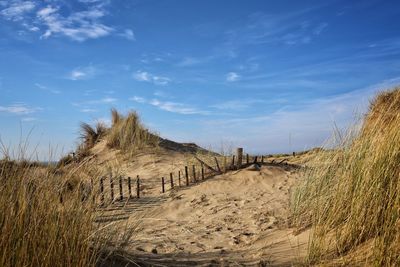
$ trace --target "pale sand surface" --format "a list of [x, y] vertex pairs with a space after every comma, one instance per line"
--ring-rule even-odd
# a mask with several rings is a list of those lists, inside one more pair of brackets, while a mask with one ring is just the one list
[[[309, 232], [305, 231], [295, 236], [294, 230], [288, 227], [290, 189], [297, 183], [298, 177], [295, 169], [289, 166], [266, 164], [259, 170], [243, 169], [222, 174], [190, 186], [169, 190], [164, 194], [160, 194], [160, 184], [156, 181], [147, 180], [148, 187], [141, 199], [135, 199], [121, 203], [116, 203], [102, 210], [98, 220], [105, 224], [112, 223], [116, 228], [135, 227], [135, 233], [123, 248], [140, 266], [144, 264], [161, 266], [214, 265], [219, 266], [264, 265], [289, 266], [299, 264], [305, 255], [307, 247]], [[139, 156], [134, 163], [127, 164], [126, 170], [140, 170], [143, 177], [155, 171], [166, 172], [172, 168], [171, 162], [164, 162], [164, 167], [160, 168], [163, 163], [162, 157], [153, 156], [153, 160], [159, 162], [136, 168], [144, 162], [149, 162], [148, 155], [143, 155], [142, 161]], [[186, 160], [180, 155], [174, 158], [177, 167]]]

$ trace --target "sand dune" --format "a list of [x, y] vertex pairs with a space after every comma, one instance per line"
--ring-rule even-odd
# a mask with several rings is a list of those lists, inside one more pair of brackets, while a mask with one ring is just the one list
[[291, 187], [295, 184], [298, 178], [295, 170], [288, 166], [277, 166], [265, 164], [259, 171], [245, 169], [216, 176], [192, 186], [171, 191], [163, 195], [144, 198], [139, 206], [135, 201], [128, 203], [121, 209], [106, 212], [103, 216], [112, 219], [121, 219], [117, 224], [120, 228], [126, 225], [139, 223], [136, 233], [129, 241], [126, 250], [138, 262], [149, 264], [172, 265], [194, 265], [225, 264], [232, 265], [236, 263], [248, 265], [262, 264], [275, 265], [288, 265], [295, 264], [305, 254], [308, 236], [308, 232], [304, 232], [296, 236], [291, 228], [287, 227], [288, 204]]

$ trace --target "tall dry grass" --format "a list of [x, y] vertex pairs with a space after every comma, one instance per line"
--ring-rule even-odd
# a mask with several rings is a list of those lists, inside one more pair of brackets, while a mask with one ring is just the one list
[[78, 167], [65, 173], [53, 167], [48, 167], [26, 164], [23, 161], [0, 160], [0, 266], [94, 266], [105, 243], [105, 236], [96, 235], [94, 220], [95, 215], [93, 203], [87, 199], [91, 191], [82, 189], [89, 187], [86, 182], [78, 178], [81, 171]]
[[358, 255], [364, 261], [378, 266], [387, 265], [400, 266], [400, 87], [395, 89], [378, 94], [370, 106], [370, 111], [364, 119], [363, 125], [357, 135], [351, 133], [348, 138], [343, 138], [340, 145], [337, 149], [318, 153], [315, 159], [311, 161], [313, 167], [306, 170], [304, 183], [295, 191], [292, 202], [294, 222], [298, 226], [313, 225], [309, 252], [309, 259], [311, 263], [331, 258], [337, 258], [352, 253], [357, 253], [360, 244], [372, 244], [369, 254]]
[[112, 120], [112, 126], [107, 136], [107, 145], [111, 148], [122, 149], [120, 150], [130, 151], [147, 147], [154, 147], [158, 146], [160, 139], [157, 135], [149, 131], [141, 122], [139, 117], [137, 113], [133, 111], [129, 112], [126, 116], [123, 116], [114, 109], [111, 110]]

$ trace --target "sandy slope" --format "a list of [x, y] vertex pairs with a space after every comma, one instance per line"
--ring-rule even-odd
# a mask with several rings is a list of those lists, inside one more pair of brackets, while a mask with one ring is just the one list
[[259, 170], [253, 170], [245, 169], [224, 174], [209, 179], [192, 186], [170, 191], [162, 195], [146, 196], [139, 200], [135, 200], [125, 203], [123, 208], [118, 209], [111, 208], [103, 214], [102, 219], [106, 222], [116, 220], [116, 227], [125, 227], [127, 222], [132, 225], [139, 223], [136, 233], [129, 241], [125, 249], [140, 263], [174, 266], [181, 265], [234, 265], [238, 264], [255, 265], [264, 264], [289, 266], [298, 262], [305, 253], [309, 233], [306, 231], [296, 236], [287, 225], [288, 207], [290, 190], [297, 180], [297, 175], [294, 170], [287, 166], [266, 165]]

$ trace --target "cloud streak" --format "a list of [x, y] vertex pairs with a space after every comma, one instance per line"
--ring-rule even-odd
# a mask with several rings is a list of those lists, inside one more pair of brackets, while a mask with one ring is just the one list
[[145, 71], [139, 71], [141, 70], [137, 71], [133, 74], [133, 78], [137, 81], [144, 82], [148, 82], [152, 83], [156, 85], [166, 85], [170, 83], [171, 81], [170, 77], [169, 79], [168, 77], [155, 75]]
[[34, 107], [32, 107], [24, 103], [15, 103], [8, 106], [0, 106], [0, 112], [12, 114], [17, 115], [24, 115], [36, 113], [38, 111], [42, 110], [42, 108]]
[[158, 99], [151, 99], [149, 100], [142, 97], [136, 96], [133, 97], [129, 99], [133, 101], [142, 104], [147, 104], [158, 108], [158, 109], [174, 113], [185, 115], [206, 115], [210, 114], [208, 111], [200, 110], [193, 106], [181, 103], [169, 101], [162, 101]]

